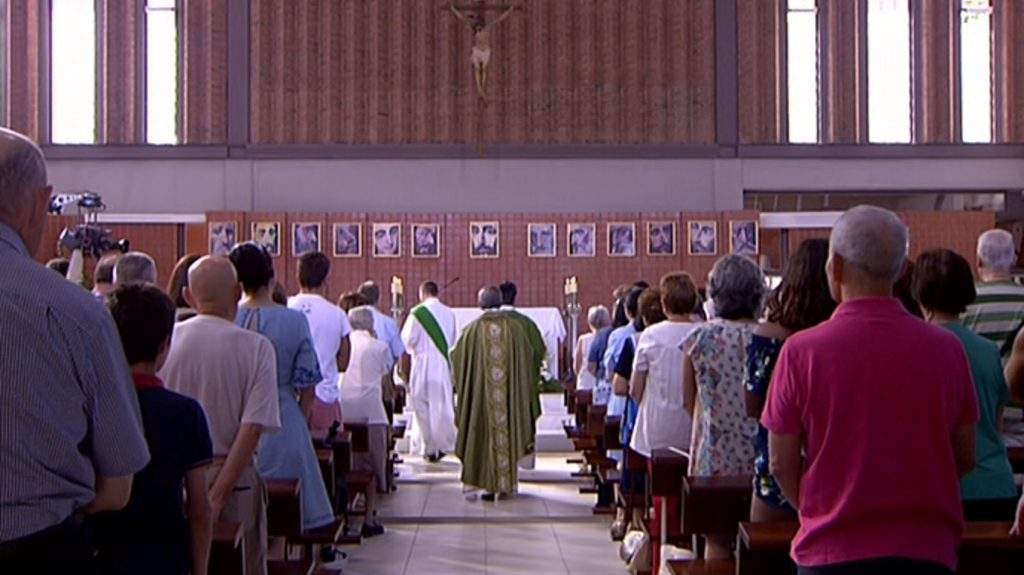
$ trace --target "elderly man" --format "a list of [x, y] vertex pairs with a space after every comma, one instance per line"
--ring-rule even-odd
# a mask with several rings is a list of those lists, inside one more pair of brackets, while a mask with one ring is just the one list
[[108, 295], [115, 289], [113, 276], [115, 267], [122, 254], [116, 252], [104, 256], [98, 261], [94, 269], [92, 294], [99, 302], [105, 302]]
[[377, 339], [373, 331], [374, 321], [372, 310], [365, 305], [351, 309], [348, 315], [352, 331], [350, 336], [351, 346], [351, 357], [348, 368], [341, 377], [341, 396], [342, 414], [345, 422], [365, 422], [368, 428], [369, 440], [369, 454], [356, 457], [354, 462], [357, 470], [373, 473], [374, 480], [367, 491], [367, 520], [362, 527], [362, 536], [367, 537], [383, 534], [383, 528], [373, 521], [377, 488], [384, 490], [389, 484], [389, 479], [386, 475], [386, 460], [388, 449], [388, 432], [389, 422], [383, 403], [382, 381], [391, 373], [391, 355], [387, 345]]
[[977, 267], [980, 280], [976, 285], [977, 297], [962, 318], [964, 325], [976, 333], [995, 342], [999, 348], [1004, 359], [1009, 356], [1014, 337], [1024, 324], [1024, 287], [1012, 281], [1011, 272], [1017, 261], [1017, 250], [1013, 235], [1004, 230], [996, 229], [987, 231], [979, 237], [977, 247]]
[[0, 129], [0, 295], [0, 423], [0, 563], [5, 573], [75, 573], [89, 571], [94, 553], [83, 531], [83, 514], [124, 508], [129, 499], [133, 475], [146, 465], [149, 459], [133, 384], [116, 327], [108, 312], [85, 291], [32, 260], [40, 245], [50, 192], [43, 155], [35, 144], [16, 132]]
[[403, 356], [402, 369], [409, 384], [409, 389], [416, 427], [420, 441], [420, 451], [429, 462], [435, 463], [454, 450], [456, 435], [454, 423], [453, 391], [449, 351], [455, 343], [457, 333], [455, 316], [452, 311], [438, 299], [439, 291], [436, 282], [423, 282], [419, 289], [420, 304], [412, 309], [401, 334], [404, 347], [409, 351]]
[[280, 428], [275, 349], [270, 341], [259, 333], [236, 326], [234, 322], [241, 291], [234, 267], [227, 258], [207, 256], [197, 261], [189, 270], [189, 283], [184, 292], [186, 301], [199, 315], [176, 325], [171, 349], [160, 375], [167, 388], [197, 400], [206, 412], [212, 443], [214, 459], [209, 474], [211, 509], [213, 518], [240, 523], [244, 528], [243, 544], [247, 565], [252, 573], [266, 573], [267, 536], [265, 487], [252, 462], [262, 433]]
[[456, 454], [462, 462], [462, 481], [473, 498], [477, 489], [485, 490], [484, 499], [489, 501], [516, 493], [518, 480], [517, 462], [535, 451], [535, 423], [541, 412], [536, 384], [541, 356], [534, 347], [522, 323], [507, 312], [499, 310], [502, 294], [493, 286], [479, 291], [478, 300], [484, 314], [464, 329], [451, 357], [456, 389], [459, 398], [456, 416], [458, 432]]
[[113, 282], [116, 287], [130, 283], [146, 283], [155, 284], [157, 280], [157, 268], [154, 260], [146, 253], [135, 251], [126, 254], [117, 260], [113, 272]]
[[892, 287], [906, 263], [908, 230], [893, 212], [865, 205], [845, 212], [832, 229], [827, 275], [833, 298], [840, 304], [830, 321], [792, 336], [784, 346], [774, 374], [762, 420], [769, 433], [771, 470], [788, 501], [797, 502], [801, 526], [793, 543], [792, 555], [803, 574], [876, 573], [953, 574], [963, 525], [959, 480], [973, 468], [978, 404], [966, 355], [958, 339], [951, 332], [913, 318], [893, 296]]

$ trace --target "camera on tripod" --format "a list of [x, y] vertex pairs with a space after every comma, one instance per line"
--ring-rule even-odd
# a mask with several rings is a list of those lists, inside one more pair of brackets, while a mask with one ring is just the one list
[[125, 253], [130, 248], [128, 239], [115, 239], [111, 231], [98, 225], [98, 214], [106, 209], [101, 196], [93, 192], [83, 191], [57, 194], [50, 199], [48, 210], [49, 214], [60, 215], [70, 206], [76, 206], [83, 219], [83, 223], [64, 229], [59, 238], [58, 247], [73, 251], [81, 249], [84, 255], [91, 255], [97, 259], [107, 252], [116, 250]]

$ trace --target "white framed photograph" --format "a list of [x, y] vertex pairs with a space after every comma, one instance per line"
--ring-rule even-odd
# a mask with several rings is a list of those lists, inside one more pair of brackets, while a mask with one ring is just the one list
[[432, 223], [423, 223], [419, 224], [413, 224], [411, 228], [412, 257], [417, 258], [440, 258], [441, 248], [441, 228], [440, 224]]
[[372, 256], [375, 258], [397, 258], [401, 257], [401, 224], [397, 222], [388, 222], [384, 223], [373, 223], [371, 228], [372, 238]]
[[355, 222], [341, 222], [333, 224], [333, 235], [334, 239], [333, 256], [339, 258], [357, 258], [362, 256], [362, 224]]
[[689, 255], [702, 256], [714, 256], [718, 254], [717, 237], [717, 229], [718, 225], [717, 221], [708, 220], [706, 221], [688, 221], [688, 251]]
[[653, 256], [673, 256], [677, 254], [676, 239], [676, 233], [677, 227], [674, 221], [647, 222], [647, 254]]
[[528, 257], [533, 258], [554, 258], [557, 254], [557, 224], [553, 223], [528, 223]]
[[757, 220], [734, 220], [729, 222], [730, 252], [733, 254], [751, 256], [759, 254], [759, 228]]
[[218, 221], [208, 223], [208, 237], [209, 251], [210, 255], [219, 256], [227, 256], [237, 241], [237, 221]]
[[594, 257], [596, 254], [596, 225], [592, 223], [569, 223], [567, 226], [567, 248], [569, 257]]
[[272, 221], [257, 221], [251, 223], [251, 237], [253, 242], [264, 247], [272, 257], [279, 257], [281, 254], [281, 238], [280, 236], [281, 226], [280, 222]]
[[636, 243], [636, 223], [632, 222], [612, 222], [607, 225], [607, 255], [610, 257], [633, 257], [637, 255]]
[[319, 252], [321, 248], [321, 235], [322, 227], [319, 222], [297, 222], [292, 224], [292, 255], [296, 257], [300, 257], [306, 253]]
[[496, 221], [488, 221], [484, 222], [471, 222], [469, 226], [470, 242], [470, 258], [477, 259], [491, 259], [500, 257], [500, 223]]

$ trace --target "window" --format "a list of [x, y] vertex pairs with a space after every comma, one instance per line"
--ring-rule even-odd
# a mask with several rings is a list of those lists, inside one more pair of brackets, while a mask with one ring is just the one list
[[178, 144], [177, 128], [178, 90], [178, 49], [176, 0], [147, 0], [146, 13], [146, 141], [150, 144]]
[[815, 143], [819, 141], [818, 126], [818, 64], [817, 41], [817, 17], [816, 0], [788, 0], [787, 21], [787, 84], [789, 141], [793, 143]]
[[868, 0], [868, 123], [869, 141], [875, 143], [907, 143], [911, 142], [910, 71], [910, 18], [908, 0]]
[[989, 0], [962, 0], [960, 12], [960, 50], [962, 141], [973, 143], [987, 143], [992, 141], [992, 83], [991, 30], [992, 8]]
[[51, 86], [52, 142], [62, 144], [90, 144], [96, 142], [96, 20], [94, 0], [51, 0], [51, 53], [52, 59]]

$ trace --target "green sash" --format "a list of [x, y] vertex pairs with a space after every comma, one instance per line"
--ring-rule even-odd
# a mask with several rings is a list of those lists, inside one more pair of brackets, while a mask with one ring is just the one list
[[450, 365], [449, 350], [447, 341], [443, 332], [436, 319], [426, 306], [420, 305], [413, 309], [412, 314], [421, 324], [428, 335], [439, 351]]

